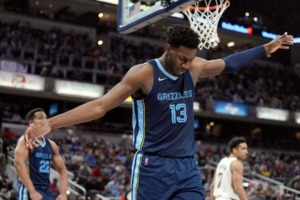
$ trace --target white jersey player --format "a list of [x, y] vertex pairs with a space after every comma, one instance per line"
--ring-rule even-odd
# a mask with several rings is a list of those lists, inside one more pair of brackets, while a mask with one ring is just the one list
[[243, 165], [241, 161], [247, 158], [248, 151], [246, 142], [245, 138], [241, 137], [234, 137], [228, 144], [231, 153], [229, 157], [223, 158], [219, 163], [215, 172], [213, 182], [211, 185], [211, 195], [213, 200], [248, 200], [246, 193], [243, 187]]

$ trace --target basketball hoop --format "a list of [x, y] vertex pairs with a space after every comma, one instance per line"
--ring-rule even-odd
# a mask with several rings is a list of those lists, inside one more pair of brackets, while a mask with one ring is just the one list
[[190, 23], [191, 28], [199, 34], [200, 43], [198, 47], [200, 50], [204, 48], [208, 49], [216, 47], [220, 41], [217, 32], [218, 23], [223, 13], [228, 8], [230, 4], [229, 0], [195, 0], [194, 5], [182, 10], [182, 11], [187, 17]]

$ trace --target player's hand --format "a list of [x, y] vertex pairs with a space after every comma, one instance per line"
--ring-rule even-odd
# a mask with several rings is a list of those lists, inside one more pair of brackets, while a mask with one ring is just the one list
[[30, 192], [30, 196], [31, 200], [43, 200], [43, 198], [41, 194], [36, 191], [32, 192]]
[[278, 36], [270, 42], [264, 45], [266, 49], [266, 52], [267, 54], [272, 53], [278, 50], [279, 49], [289, 49], [289, 46], [294, 44], [294, 37], [292, 35], [288, 35], [286, 31], [283, 35], [279, 36]]
[[25, 145], [30, 149], [32, 149], [38, 145], [35, 142], [36, 139], [40, 137], [45, 135], [51, 131], [51, 126], [49, 120], [45, 119], [41, 119], [43, 120], [36, 120], [35, 123], [29, 125], [29, 126], [25, 131], [24, 140], [25, 138]]
[[55, 199], [58, 200], [67, 200], [67, 195], [65, 194], [61, 194]]

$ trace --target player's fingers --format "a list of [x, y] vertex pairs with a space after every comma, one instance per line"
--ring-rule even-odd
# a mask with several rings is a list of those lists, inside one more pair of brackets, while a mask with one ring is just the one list
[[29, 141], [29, 138], [27, 133], [25, 131], [24, 135], [24, 139], [26, 143]]
[[31, 137], [28, 142], [30, 146], [30, 149], [34, 148], [33, 147], [33, 139]]
[[24, 141], [27, 148], [31, 149], [31, 145], [30, 138], [28, 133], [28, 129], [27, 129], [24, 134]]
[[33, 133], [34, 137], [38, 138], [38, 136], [35, 126], [37, 125], [31, 124], [30, 125], [31, 129], [31, 133]]
[[35, 134], [32, 134], [34, 130], [33, 128], [34, 127], [30, 125], [25, 132], [24, 139], [25, 137], [25, 144], [29, 149], [33, 149], [35, 146]]
[[32, 149], [33, 148], [30, 141], [28, 141], [26, 142], [25, 140], [25, 144], [28, 149]]
[[289, 49], [290, 47], [289, 46], [281, 45], [280, 49]]
[[291, 35], [287, 35], [286, 38], [286, 40], [294, 40], [294, 37]]
[[33, 144], [35, 148], [39, 146], [40, 145], [36, 143], [34, 139]]
[[36, 138], [30, 138], [29, 141], [28, 141], [31, 147], [31, 149], [37, 147], [37, 145], [35, 141], [36, 141]]

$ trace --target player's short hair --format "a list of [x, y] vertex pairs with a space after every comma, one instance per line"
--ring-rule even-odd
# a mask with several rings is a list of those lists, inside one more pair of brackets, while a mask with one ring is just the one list
[[235, 137], [231, 139], [228, 143], [228, 147], [230, 151], [231, 153], [232, 151], [232, 150], [238, 146], [238, 145], [242, 143], [246, 143], [246, 139], [243, 137]]
[[192, 29], [189, 26], [180, 24], [176, 24], [171, 27], [168, 27], [167, 31], [165, 33], [164, 38], [166, 41], [166, 43], [171, 45], [171, 47], [177, 48], [181, 46], [194, 49], [198, 47], [200, 42], [199, 35]]
[[27, 121], [28, 124], [30, 122], [28, 121], [34, 120], [35, 116], [35, 113], [38, 112], [45, 112], [44, 109], [40, 108], [35, 108], [31, 110], [27, 113], [26, 117]]

